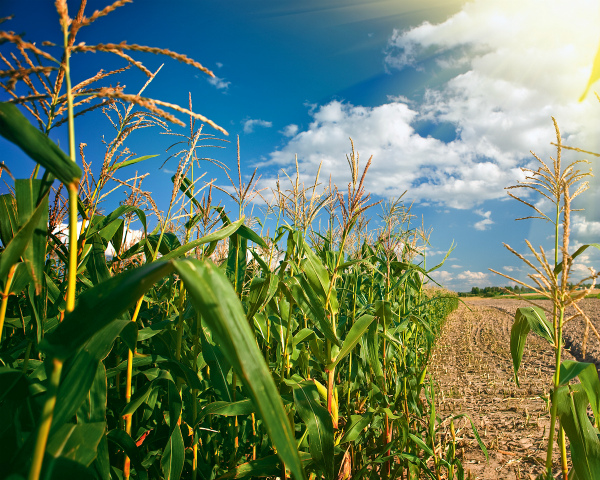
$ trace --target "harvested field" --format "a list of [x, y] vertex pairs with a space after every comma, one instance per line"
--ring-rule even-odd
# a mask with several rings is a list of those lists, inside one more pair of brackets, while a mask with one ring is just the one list
[[[431, 371], [438, 384], [437, 406], [439, 415], [444, 419], [453, 414], [468, 413], [475, 423], [490, 455], [490, 460], [487, 464], [475, 440], [468, 420], [460, 419], [457, 449], [466, 472], [470, 470], [473, 479], [530, 479], [543, 472], [550, 419], [545, 400], [550, 389], [554, 360], [552, 348], [543, 340], [530, 333], [519, 373], [520, 387], [515, 385], [510, 350], [510, 332], [516, 308], [529, 305], [526, 301], [477, 298], [469, 298], [466, 302], [468, 306], [462, 305], [449, 317], [432, 358]], [[565, 325], [565, 342], [570, 352], [566, 351], [563, 358], [592, 362], [600, 366], [600, 344], [591, 331], [587, 346], [587, 356], [583, 359], [581, 344], [585, 328], [582, 319], [576, 319]], [[600, 328], [600, 299], [586, 299], [580, 305], [596, 326]], [[559, 450], [555, 447], [555, 473], [559, 473]], [[550, 308], [550, 302], [537, 302]]]

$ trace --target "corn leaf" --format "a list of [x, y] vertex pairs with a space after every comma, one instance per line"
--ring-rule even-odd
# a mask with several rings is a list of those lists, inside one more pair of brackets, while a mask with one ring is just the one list
[[349, 354], [367, 330], [375, 317], [371, 315], [364, 315], [357, 319], [354, 323], [347, 335], [337, 356], [326, 368], [326, 369], [330, 371], [337, 366], [342, 359]]
[[305, 381], [293, 385], [293, 393], [296, 410], [307, 427], [309, 436], [309, 445], [312, 458], [314, 462], [323, 472], [326, 480], [332, 480], [334, 477], [334, 440], [332, 419], [327, 409], [322, 406], [319, 401], [319, 394], [313, 381]]
[[600, 380], [598, 376], [598, 372], [595, 364], [565, 360], [560, 367], [560, 385], [565, 385], [578, 376], [586, 392], [594, 414], [594, 417], [600, 421]]
[[272, 442], [281, 458], [297, 480], [305, 479], [304, 470], [296, 448], [295, 439], [282, 403], [281, 398], [262, 355], [258, 348], [252, 331], [244, 314], [243, 308], [234, 290], [222, 272], [212, 264], [195, 260], [181, 260], [175, 264], [177, 272], [183, 280], [192, 302], [198, 312], [202, 312], [202, 317], [219, 343], [226, 357], [246, 387], [264, 423]]
[[518, 376], [517, 374], [519, 369], [523, 354], [527, 336], [530, 330], [532, 330], [553, 345], [553, 341], [551, 328], [548, 324], [544, 311], [538, 307], [522, 307], [517, 309], [514, 322], [511, 331], [510, 347], [514, 370], [516, 384], [519, 385]]
[[569, 439], [572, 464], [579, 480], [600, 480], [600, 441], [598, 437], [598, 432], [591, 424], [587, 414], [588, 396], [582, 384], [577, 384], [560, 387], [555, 394], [558, 415], [560, 419], [560, 423]]
[[20, 147], [31, 159], [40, 164], [66, 185], [76, 182], [82, 177], [82, 171], [57, 145], [39, 130], [33, 126], [14, 104], [6, 102], [0, 102], [0, 135]]

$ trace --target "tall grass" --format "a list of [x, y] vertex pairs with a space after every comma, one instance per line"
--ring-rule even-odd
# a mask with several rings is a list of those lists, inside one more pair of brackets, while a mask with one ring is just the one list
[[[114, 72], [100, 73], [74, 87], [70, 82], [69, 56], [88, 51], [111, 51], [154, 79], [155, 74], [129, 55], [140, 51], [166, 55], [210, 74], [201, 64], [168, 50], [125, 44], [75, 45], [77, 32], [127, 2], [120, 0], [86, 18], [84, 0], [73, 20], [64, 1], [56, 1], [64, 37], [61, 60], [10, 32], [0, 32], [1, 38], [17, 47], [13, 62], [5, 58], [4, 87], [13, 101], [0, 104], [0, 134], [23, 149], [37, 163], [31, 179], [15, 179], [13, 192], [0, 196], [0, 283], [3, 294], [0, 314], [1, 472], [14, 478], [257, 478], [407, 478], [464, 476], [453, 445], [439, 444], [440, 421], [435, 412], [434, 388], [426, 373], [430, 354], [445, 318], [457, 305], [456, 295], [429, 287], [431, 271], [424, 262], [429, 233], [413, 225], [410, 211], [397, 199], [384, 208], [381, 229], [366, 230], [368, 209], [380, 208], [363, 189], [371, 158], [362, 169], [353, 144], [348, 159], [352, 182], [343, 190], [315, 182], [307, 190], [296, 175], [286, 190], [279, 184], [267, 214], [276, 220], [275, 232], [255, 233], [244, 214], [257, 192], [254, 173], [247, 184], [242, 179], [238, 141], [238, 184], [232, 180], [238, 218], [231, 218], [222, 205], [213, 205], [213, 182], [205, 182], [197, 150], [208, 136], [195, 120], [224, 132], [219, 126], [189, 109], [142, 97], [145, 86], [135, 95], [110, 87], [95, 86]], [[141, 187], [143, 176], [119, 180], [116, 171], [149, 158], [132, 156], [123, 143], [135, 130], [183, 123], [161, 107], [189, 116], [190, 135], [179, 138], [171, 200], [164, 214]], [[101, 172], [95, 179], [80, 146], [82, 170], [75, 161], [75, 117], [102, 108], [118, 133], [108, 145]], [[127, 200], [111, 213], [101, 214], [97, 203], [112, 192], [113, 185], [129, 187]], [[46, 135], [62, 122], [69, 124], [70, 155], [63, 153]], [[67, 204], [69, 209], [68, 246], [47, 226], [60, 224]], [[142, 227], [143, 235], [128, 242], [134, 220]], [[14, 105], [22, 105], [40, 129], [35, 128]], [[18, 88], [24, 83], [33, 93], [19, 97]], [[156, 226], [149, 233], [147, 214], [154, 214]], [[328, 225], [322, 231], [315, 227], [323, 217]], [[49, 202], [54, 179], [60, 185]], [[65, 185], [69, 202], [60, 194]]]

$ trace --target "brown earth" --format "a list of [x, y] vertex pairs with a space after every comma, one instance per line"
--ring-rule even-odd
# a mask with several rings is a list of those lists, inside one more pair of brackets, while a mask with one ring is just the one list
[[[546, 341], [530, 333], [519, 372], [520, 388], [514, 382], [512, 361], [510, 353], [510, 333], [516, 308], [530, 305], [523, 300], [468, 298], [448, 319], [432, 356], [431, 371], [437, 383], [437, 414], [443, 419], [466, 412], [476, 425], [480, 435], [489, 452], [488, 463], [478, 446], [468, 420], [464, 418], [457, 421], [457, 450], [466, 472], [471, 471], [471, 478], [484, 479], [533, 479], [544, 471], [548, 433], [550, 423], [548, 409], [542, 397], [548, 398], [554, 367], [554, 352]], [[591, 331], [587, 344], [587, 356], [582, 358], [582, 342], [585, 326], [581, 319], [575, 319], [565, 325], [564, 334], [567, 350], [562, 358], [592, 362], [600, 366], [600, 344]], [[600, 299], [584, 299], [580, 305], [600, 331]], [[559, 452], [556, 446], [554, 452], [555, 475], [559, 474]], [[552, 308], [549, 302], [541, 301], [536, 303]]]

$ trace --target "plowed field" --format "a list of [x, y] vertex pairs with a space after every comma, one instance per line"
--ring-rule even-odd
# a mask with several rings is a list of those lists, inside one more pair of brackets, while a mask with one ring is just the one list
[[[510, 346], [510, 333], [516, 308], [529, 305], [526, 301], [472, 298], [466, 301], [468, 306], [462, 305], [449, 318], [433, 355], [431, 370], [438, 384], [437, 405], [439, 415], [444, 419], [454, 414], [468, 413], [475, 423], [482, 438], [489, 451], [490, 459], [487, 463], [475, 440], [468, 420], [459, 420], [458, 443], [457, 448], [466, 472], [470, 470], [473, 479], [530, 479], [543, 472], [550, 421], [546, 402], [552, 379], [554, 358], [552, 349], [544, 340], [530, 333], [519, 373], [520, 387], [514, 383]], [[587, 344], [587, 358], [582, 357], [582, 341], [585, 328], [582, 319], [574, 319], [565, 326], [565, 341], [568, 349], [563, 358], [592, 362], [600, 366], [600, 345], [591, 331]], [[600, 299], [586, 299], [580, 304], [600, 331]], [[559, 474], [559, 452], [557, 446], [554, 450], [556, 473]], [[549, 306], [549, 302], [537, 302]]]

